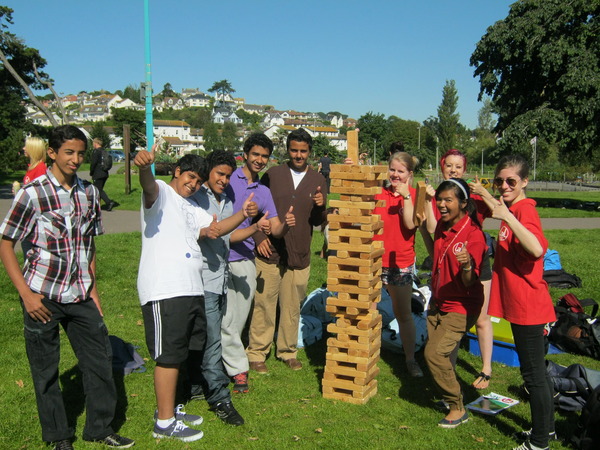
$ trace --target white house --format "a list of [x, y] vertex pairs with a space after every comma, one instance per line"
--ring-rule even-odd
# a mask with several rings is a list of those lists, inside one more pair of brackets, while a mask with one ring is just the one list
[[110, 116], [109, 108], [106, 106], [92, 105], [88, 105], [82, 107], [79, 113], [78, 119], [81, 121], [90, 121], [94, 122], [107, 120]]
[[186, 107], [205, 107], [209, 106], [212, 99], [213, 98], [202, 93], [197, 93], [199, 94], [194, 94], [189, 96], [185, 98], [184, 103]]
[[153, 120], [153, 133], [155, 137], [176, 137], [183, 141], [190, 140], [190, 126], [187, 122], [183, 121], [171, 120]]

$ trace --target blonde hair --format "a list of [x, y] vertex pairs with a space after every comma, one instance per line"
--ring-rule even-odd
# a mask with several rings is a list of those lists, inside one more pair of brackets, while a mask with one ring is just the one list
[[414, 172], [415, 169], [418, 164], [419, 160], [415, 157], [405, 152], [396, 152], [390, 157], [389, 162], [390, 166], [392, 161], [397, 161], [404, 165], [410, 172]]
[[47, 145], [46, 141], [38, 137], [27, 137], [25, 143], [25, 150], [30, 159], [30, 164], [33, 165], [38, 163], [41, 161], [45, 162], [47, 149]]

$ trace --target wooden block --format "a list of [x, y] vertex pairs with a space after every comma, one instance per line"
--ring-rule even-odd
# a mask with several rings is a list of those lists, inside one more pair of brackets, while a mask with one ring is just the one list
[[376, 377], [379, 373], [379, 368], [375, 366], [366, 372], [357, 371], [349, 368], [341, 367], [326, 367], [323, 378], [325, 380], [336, 382], [334, 387], [355, 387], [346, 383], [352, 383], [353, 385], [362, 386], [366, 385]]
[[360, 357], [371, 357], [381, 348], [381, 340], [380, 336], [378, 336], [370, 342], [364, 343], [360, 343], [357, 341], [352, 340], [346, 341], [340, 341], [334, 338], [329, 338], [327, 341], [327, 353], [347, 353], [348, 355]]
[[342, 353], [326, 353], [326, 368], [343, 368], [350, 369], [362, 372], [367, 372], [379, 362], [380, 351], [378, 350], [370, 357], [362, 357], [352, 356]]
[[350, 237], [367, 238], [372, 239], [374, 234], [370, 232], [366, 232], [359, 229], [347, 228], [341, 228], [330, 232], [330, 236], [341, 236]]
[[389, 170], [388, 165], [359, 165], [355, 164], [351, 165], [345, 164], [331, 164], [331, 173], [338, 172], [361, 173], [383, 173], [387, 174]]
[[332, 199], [328, 201], [330, 207], [343, 208], [357, 208], [368, 209], [372, 210], [376, 207], [380, 207], [385, 206], [385, 200], [361, 201], [362, 200], [356, 201], [344, 201]]
[[382, 259], [373, 258], [369, 258], [363, 259], [359, 258], [347, 257], [342, 258], [337, 255], [335, 256], [330, 256], [328, 259], [328, 263], [341, 265], [363, 267], [371, 267], [379, 263]]
[[379, 269], [375, 269], [373, 272], [365, 273], [359, 273], [355, 271], [333, 270], [328, 270], [328, 281], [331, 277], [331, 279], [349, 280], [366, 281], [370, 281], [374, 278], [379, 277], [380, 273], [378, 275]]
[[358, 386], [352, 389], [346, 389], [330, 385], [329, 380], [327, 383], [323, 382], [323, 397], [329, 399], [342, 401], [353, 404], [362, 405], [366, 404], [370, 398], [377, 394], [377, 380], [373, 379], [367, 386]]
[[330, 173], [330, 180], [339, 179], [345, 180], [366, 181], [371, 181], [375, 180], [380, 182], [387, 179], [387, 173], [367, 172], [334, 172], [333, 169]]
[[377, 324], [373, 329], [365, 330], [361, 330], [348, 327], [349, 328], [339, 328], [335, 323], [330, 323], [327, 327], [327, 331], [331, 333], [338, 333], [338, 339], [341, 340], [348, 341], [351, 339], [342, 338], [343, 335], [368, 338], [358, 342], [368, 342], [378, 335], [380, 335], [381, 323]]
[[334, 186], [332, 183], [330, 192], [333, 193], [343, 194], [358, 195], [377, 195], [381, 190], [380, 186], [364, 187], [354, 187]]
[[346, 134], [347, 140], [347, 153], [348, 157], [353, 161], [353, 163], [357, 165], [359, 161], [359, 151], [358, 130], [356, 129], [354, 130], [348, 130]]
[[420, 220], [418, 219], [418, 215], [424, 216], [425, 212], [426, 190], [426, 185], [424, 181], [420, 181], [417, 183], [416, 196], [414, 205], [413, 216], [413, 222], [418, 225], [420, 225]]
[[337, 284], [328, 284], [327, 287], [330, 291], [334, 292], [356, 294], [360, 294], [369, 295], [373, 294], [377, 295], [381, 293], [374, 292], [381, 289], [381, 280], [376, 285], [366, 288], [355, 286], [336, 283]]
[[334, 243], [336, 244], [330, 242], [328, 246], [329, 250], [335, 250], [370, 254], [378, 250], [382, 249], [383, 245], [383, 241], [369, 241], [371, 242], [361, 244], [339, 243]]

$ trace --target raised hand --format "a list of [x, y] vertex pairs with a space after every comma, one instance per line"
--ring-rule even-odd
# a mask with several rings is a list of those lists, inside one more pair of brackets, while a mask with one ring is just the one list
[[324, 197], [322, 192], [321, 191], [321, 186], [318, 186], [316, 192], [313, 196], [313, 201], [316, 206], [323, 206], [325, 202], [324, 201]]
[[293, 206], [290, 206], [290, 207], [286, 214], [284, 219], [286, 224], [290, 227], [291, 227], [295, 226], [296, 222], [295, 220], [295, 216], [293, 213]]
[[267, 211], [266, 211], [262, 218], [256, 223], [258, 229], [267, 235], [271, 234], [271, 223], [268, 219], [269, 212]]
[[430, 200], [435, 199], [435, 193], [436, 191], [431, 184], [427, 184], [426, 187], [426, 200]]
[[502, 197], [501, 196], [496, 204], [491, 210], [493, 218], [501, 220], [507, 220], [512, 214], [506, 205]]
[[482, 196], [489, 191], [482, 185], [477, 175], [475, 177], [475, 181], [471, 181], [469, 184], [470, 191], [475, 194]]
[[152, 147], [150, 151], [139, 151], [136, 155], [134, 159], [134, 164], [140, 168], [140, 169], [144, 169], [150, 167], [154, 163], [155, 159], [155, 154], [158, 143], [155, 143]]
[[254, 196], [254, 195], [253, 191], [244, 202], [242, 206], [242, 209], [244, 217], [248, 218], [249, 217], [255, 217], [258, 213], [258, 207], [256, 203], [252, 200]]
[[397, 193], [402, 196], [405, 197], [410, 194], [409, 188], [409, 184], [400, 182], [400, 183], [396, 185], [395, 189], [396, 193]]
[[209, 226], [201, 229], [200, 234], [200, 238], [217, 239], [220, 235], [221, 230], [218, 222], [216, 214], [213, 214], [213, 220]]

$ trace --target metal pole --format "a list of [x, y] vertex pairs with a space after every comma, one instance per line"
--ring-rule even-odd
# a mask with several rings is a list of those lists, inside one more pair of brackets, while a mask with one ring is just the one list
[[[153, 128], [153, 106], [152, 102], [153, 98], [152, 91], [151, 61], [150, 42], [149, 2], [149, 0], [144, 0], [144, 20], [145, 42], [145, 63], [146, 65], [145, 70], [146, 98], [145, 111], [146, 109], [146, 131], [147, 151], [150, 151], [154, 143]], [[152, 171], [154, 174], [154, 164], [152, 167]]]
[[421, 125], [419, 125], [418, 128], [418, 149], [420, 149], [421, 145]]
[[481, 177], [483, 177], [484, 165], [483, 160], [484, 162], [484, 149], [482, 148], [481, 165]]
[[536, 150], [537, 142], [537, 138], [536, 136], [533, 146], [533, 180], [536, 181]]

